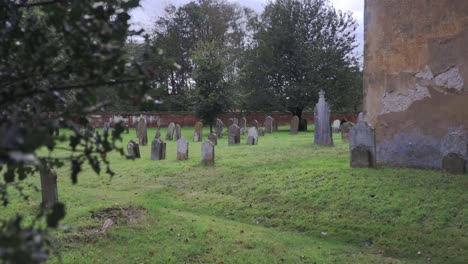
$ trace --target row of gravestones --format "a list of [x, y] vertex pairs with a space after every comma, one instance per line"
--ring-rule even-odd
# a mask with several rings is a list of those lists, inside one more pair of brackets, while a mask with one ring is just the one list
[[[202, 144], [202, 163], [207, 165], [214, 164], [214, 146], [217, 145], [217, 139], [223, 136], [223, 123], [220, 119], [216, 119], [216, 133], [212, 133], [208, 136], [208, 140]], [[184, 160], [188, 159], [188, 142], [181, 134], [181, 128], [179, 124], [170, 123], [166, 135], [166, 140], [173, 140], [174, 134], [176, 134], [177, 146], [177, 160]], [[277, 130], [277, 123], [272, 117], [267, 116], [265, 123], [265, 128], [258, 128], [258, 121], [254, 120], [253, 126], [248, 130], [247, 145], [258, 145], [258, 136], [264, 136], [266, 131], [267, 130], [272, 132]], [[137, 135], [139, 139], [140, 144], [132, 140], [127, 144], [127, 153], [130, 158], [141, 158], [139, 145], [147, 142], [147, 129], [145, 119], [141, 118], [138, 123], [137, 128]], [[159, 127], [158, 126], [155, 138], [152, 142], [151, 147], [151, 160], [162, 160], [166, 158], [166, 143], [160, 138], [161, 136]], [[236, 124], [240, 121], [234, 118], [229, 121], [231, 124], [228, 129], [228, 145], [240, 144], [240, 140], [243, 128], [245, 131], [246, 121], [245, 117], [240, 120], [244, 127], [240, 127]], [[195, 124], [194, 141], [198, 142], [202, 140], [203, 129], [203, 125], [200, 121]]]

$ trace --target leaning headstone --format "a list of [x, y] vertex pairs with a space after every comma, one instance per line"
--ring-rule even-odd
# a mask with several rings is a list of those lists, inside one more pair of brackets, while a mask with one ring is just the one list
[[314, 144], [319, 145], [333, 145], [332, 133], [330, 125], [330, 109], [328, 104], [325, 100], [325, 93], [322, 89], [319, 94], [319, 100], [316, 105], [314, 113], [315, 119], [314, 140]]
[[177, 159], [180, 160], [186, 160], [188, 159], [189, 149], [189, 144], [185, 137], [181, 137], [178, 141], [177, 139]]
[[205, 165], [214, 165], [215, 159], [215, 149], [214, 145], [210, 140], [206, 140], [201, 146], [202, 156], [202, 164]]
[[155, 139], [152, 141], [151, 150], [151, 160], [164, 160], [166, 156], [166, 143], [160, 139]]
[[258, 129], [259, 136], [265, 136], [265, 128], [262, 127]]
[[332, 124], [332, 132], [334, 133], [338, 133], [340, 130], [341, 125], [341, 121], [337, 119], [338, 120], [334, 120]]
[[302, 131], [306, 132], [307, 130], [308, 132], [308, 121], [305, 119], [301, 119], [300, 122], [299, 130]]
[[215, 127], [217, 138], [222, 138], [223, 134], [223, 129], [224, 125], [221, 119], [216, 119], [216, 129]]
[[155, 138], [156, 139], [161, 139], [161, 134], [159, 126], [156, 131]]
[[194, 129], [194, 134], [193, 141], [196, 142], [200, 142], [202, 141], [203, 127], [203, 123], [199, 122], [196, 122]]
[[253, 127], [251, 127], [248, 131], [247, 145], [256, 145], [258, 142], [258, 132], [257, 128]]
[[133, 158], [140, 158], [140, 153], [139, 146], [135, 141], [131, 140], [130, 141], [127, 146], [127, 152], [128, 157]]
[[229, 127], [228, 132], [228, 143], [229, 145], [240, 144], [240, 129], [237, 125], [233, 124]]
[[267, 133], [271, 133], [273, 132], [273, 128], [274, 124], [273, 125], [274, 120], [271, 116], [267, 116], [264, 123], [265, 128], [265, 132]]
[[364, 121], [362, 112], [359, 115], [357, 124], [353, 126], [353, 127], [349, 133], [350, 149], [350, 162], [352, 167], [374, 167], [376, 163], [376, 145], [375, 130]]
[[456, 132], [451, 132], [441, 140], [441, 145], [440, 149], [442, 160], [442, 169], [448, 173], [453, 174], [462, 174], [466, 173], [466, 167], [468, 151], [468, 147], [467, 142], [464, 137], [460, 133]]
[[147, 121], [144, 119], [146, 118], [141, 117], [138, 123], [138, 130], [137, 128], [138, 134], [139, 144], [142, 145], [146, 145], [148, 144], [147, 127]]
[[291, 118], [290, 130], [290, 134], [297, 134], [299, 129], [299, 118], [297, 116], [293, 116], [292, 120]]
[[217, 135], [214, 133], [210, 133], [208, 137], [208, 140], [212, 141], [215, 146], [217, 145]]
[[350, 131], [354, 125], [355, 124], [351, 122], [347, 122], [342, 125], [341, 125], [340, 129], [341, 133], [341, 138], [343, 142], [348, 142], [349, 140], [349, 133]]
[[181, 134], [181, 126], [178, 124], [176, 124], [175, 129], [175, 140], [179, 140], [180, 139], [182, 135]]
[[51, 209], [58, 201], [57, 180], [57, 176], [54, 170], [47, 165], [44, 165], [40, 170], [41, 187], [42, 199], [42, 207], [47, 209]]
[[166, 136], [166, 138], [164, 139], [169, 140], [173, 140], [175, 129], [175, 125], [172, 121], [168, 126]]

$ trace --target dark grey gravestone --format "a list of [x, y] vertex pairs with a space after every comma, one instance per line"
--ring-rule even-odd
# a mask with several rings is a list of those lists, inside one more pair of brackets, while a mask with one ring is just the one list
[[265, 132], [268, 133], [272, 133], [273, 131], [273, 120], [274, 120], [271, 116], [267, 116], [264, 123], [265, 128]]
[[203, 123], [201, 122], [196, 122], [194, 130], [194, 134], [193, 141], [196, 142], [200, 142], [202, 141], [203, 127]]
[[258, 142], [258, 132], [257, 128], [253, 127], [251, 127], [248, 131], [247, 145], [256, 145]]
[[462, 174], [466, 173], [466, 164], [468, 153], [468, 149], [467, 142], [465, 138], [461, 133], [455, 132], [450, 132], [447, 136], [443, 138], [441, 142], [440, 149], [442, 160], [442, 170], [452, 174]]
[[189, 144], [185, 137], [181, 137], [178, 141], [177, 139], [177, 159], [180, 160], [186, 160], [188, 159], [189, 151]]
[[166, 138], [164, 139], [169, 140], [173, 140], [175, 129], [175, 125], [172, 121], [168, 126], [166, 136]]
[[353, 127], [354, 125], [355, 124], [351, 122], [347, 122], [342, 125], [341, 125], [340, 129], [341, 133], [341, 138], [343, 142], [349, 142], [349, 133]]
[[208, 137], [208, 140], [212, 141], [212, 142], [216, 147], [217, 143], [217, 135], [214, 133], [210, 133]]
[[228, 132], [228, 143], [229, 145], [240, 144], [240, 129], [237, 125], [233, 124], [229, 127]]
[[216, 129], [216, 134], [218, 138], [222, 138], [223, 134], [223, 129], [224, 125], [221, 119], [216, 119], [216, 126], [215, 131]]
[[314, 115], [315, 117], [314, 143], [315, 145], [329, 146], [333, 145], [332, 133], [330, 125], [330, 110], [329, 106], [324, 97], [325, 93], [322, 89], [319, 94], [319, 100], [315, 107]]
[[180, 139], [182, 135], [181, 134], [181, 126], [178, 124], [176, 124], [175, 129], [175, 140], [179, 140]]
[[354, 167], [373, 167], [372, 156], [372, 155], [368, 149], [362, 146], [357, 146], [351, 150], [351, 158], [352, 156], [351, 162], [351, 166]]
[[366, 150], [370, 157], [369, 160], [368, 167], [374, 167], [376, 164], [376, 145], [375, 130], [364, 121], [362, 112], [359, 115], [357, 124], [353, 126], [349, 133], [350, 161], [352, 167], [356, 166], [360, 164], [364, 164], [365, 156], [364, 151], [362, 149]]
[[213, 143], [209, 140], [207, 140], [201, 145], [202, 157], [202, 164], [205, 165], [214, 165], [215, 159], [215, 147]]
[[457, 153], [450, 153], [446, 155], [445, 155], [442, 160], [442, 169], [446, 172], [452, 174], [465, 174], [466, 172], [466, 161], [464, 157]]
[[166, 143], [160, 139], [155, 139], [152, 141], [151, 150], [151, 160], [164, 160], [166, 156]]
[[273, 131], [276, 132], [278, 131], [278, 123], [276, 119], [273, 119], [272, 126]]
[[308, 131], [308, 121], [305, 119], [304, 119], [300, 120], [299, 132], [300, 131]]
[[127, 146], [127, 156], [133, 158], [140, 158], [140, 153], [139, 146], [135, 141], [131, 140], [130, 140]]
[[57, 180], [57, 176], [55, 172], [48, 165], [44, 165], [40, 170], [41, 187], [42, 199], [42, 207], [47, 209], [51, 209], [58, 201]]
[[125, 134], [129, 134], [129, 126], [127, 123], [125, 126]]
[[297, 116], [293, 116], [292, 120], [291, 118], [290, 129], [290, 134], [294, 134], [293, 135], [298, 133], [299, 127], [299, 118]]
[[140, 116], [137, 127], [139, 143], [141, 145], [146, 145], [148, 144], [147, 127], [147, 122], [145, 118], [141, 117]]

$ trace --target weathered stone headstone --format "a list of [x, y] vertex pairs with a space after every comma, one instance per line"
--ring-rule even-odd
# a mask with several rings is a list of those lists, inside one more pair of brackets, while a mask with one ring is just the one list
[[258, 130], [258, 124], [259, 124], [257, 120], [253, 120], [252, 125], [253, 126], [257, 128]]
[[464, 137], [460, 133], [456, 132], [451, 132], [441, 140], [441, 145], [440, 149], [442, 160], [442, 170], [452, 174], [462, 174], [466, 173], [466, 163], [468, 152], [468, 147], [467, 142]]
[[215, 147], [213, 143], [209, 140], [207, 140], [201, 145], [202, 157], [202, 164], [205, 165], [214, 165], [215, 159]]
[[181, 137], [178, 141], [177, 139], [177, 159], [180, 160], [186, 160], [188, 159], [189, 151], [189, 144], [185, 137]]
[[330, 125], [330, 109], [328, 104], [325, 100], [325, 93], [322, 89], [319, 94], [319, 100], [315, 107], [314, 115], [315, 117], [314, 144], [319, 145], [333, 145], [332, 133]]
[[262, 127], [258, 129], [259, 136], [265, 136], [265, 128]]
[[332, 131], [333, 133], [337, 133], [340, 132], [341, 122], [341, 121], [337, 119], [338, 120], [334, 120], [332, 124]]
[[347, 122], [340, 126], [341, 134], [341, 138], [343, 142], [348, 142], [349, 140], [349, 133], [352, 128], [354, 125], [355, 124], [351, 122]]
[[210, 133], [208, 137], [208, 140], [212, 141], [215, 146], [217, 145], [217, 135], [214, 133]]
[[196, 122], [194, 129], [194, 134], [193, 141], [196, 142], [200, 142], [202, 141], [203, 127], [203, 123], [199, 122]]
[[290, 134], [297, 134], [299, 129], [299, 118], [297, 116], [293, 116], [292, 120], [291, 118], [290, 130]]
[[274, 120], [271, 116], [267, 116], [264, 123], [265, 128], [265, 132], [267, 133], [271, 133], [273, 132], [273, 128], [274, 124], [273, 125]]
[[221, 119], [216, 119], [216, 134], [218, 138], [222, 138], [223, 134], [223, 129], [224, 125]]
[[44, 165], [40, 170], [41, 187], [42, 199], [42, 207], [47, 209], [51, 209], [58, 201], [57, 180], [57, 176], [54, 170], [49, 167], [48, 165]]
[[300, 122], [299, 130], [302, 131], [306, 132], [307, 130], [308, 132], [308, 121], [305, 119], [301, 119]]
[[135, 158], [140, 158], [140, 153], [139, 146], [135, 141], [131, 140], [130, 140], [127, 146], [127, 152], [128, 157]]
[[180, 139], [182, 135], [181, 134], [181, 126], [178, 124], [176, 124], [175, 129], [175, 140], [179, 140]]
[[247, 127], [247, 121], [245, 117], [243, 117], [238, 121], [240, 122], [239, 126], [241, 129], [241, 134], [244, 135], [246, 129], [247, 129], [246, 125]]
[[145, 118], [142, 117], [141, 116], [137, 127], [139, 143], [141, 145], [146, 145], [148, 144], [147, 127], [147, 122]]
[[164, 160], [166, 156], [166, 143], [160, 139], [155, 139], [152, 141], [151, 150], [151, 160]]
[[357, 124], [353, 126], [349, 133], [350, 149], [350, 162], [352, 167], [374, 167], [376, 163], [376, 145], [375, 130], [364, 121], [362, 112], [359, 115]]
[[248, 131], [247, 145], [256, 145], [258, 142], [258, 132], [257, 128], [253, 127], [251, 127]]
[[166, 140], [173, 140], [175, 129], [175, 125], [172, 121], [168, 126], [166, 136]]
[[159, 126], [156, 131], [155, 138], [156, 139], [161, 139], [161, 134]]
[[228, 132], [228, 144], [231, 145], [236, 144], [240, 144], [240, 129], [237, 125], [233, 124], [229, 127]]

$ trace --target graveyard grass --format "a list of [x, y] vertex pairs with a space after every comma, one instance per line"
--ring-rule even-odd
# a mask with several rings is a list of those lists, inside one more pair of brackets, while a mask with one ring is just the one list
[[[61, 243], [60, 256], [65, 263], [466, 263], [468, 253], [468, 177], [449, 175], [437, 171], [395, 168], [381, 166], [376, 169], [353, 169], [349, 167], [348, 144], [341, 142], [339, 134], [334, 134], [335, 147], [321, 147], [313, 145], [313, 131], [290, 136], [285, 125], [278, 132], [261, 137], [257, 146], [246, 145], [246, 135], [242, 136], [240, 145], [228, 146], [226, 136], [219, 140], [215, 150], [216, 165], [207, 167], [200, 165], [201, 142], [192, 142], [193, 128], [183, 128], [182, 133], [189, 141], [189, 161], [176, 161], [176, 141], [167, 141], [166, 161], [150, 161], [150, 145], [156, 129], [148, 130], [149, 145], [140, 147], [142, 158], [132, 161], [115, 153], [108, 157], [116, 174], [112, 179], [105, 175], [97, 176], [88, 168], [80, 175], [78, 184], [71, 185], [69, 168], [58, 170], [58, 183], [59, 199], [67, 205], [67, 217], [61, 222], [63, 229], [54, 233]], [[30, 201], [26, 203], [13, 198], [11, 206], [1, 211], [11, 216], [18, 211], [32, 215], [40, 202], [40, 193], [29, 190]], [[123, 217], [103, 235], [97, 233], [107, 213]], [[136, 136], [134, 128], [124, 139], [123, 146]], [[39, 177], [33, 177], [27, 181], [39, 185]], [[207, 139], [208, 129], [204, 128], [203, 140]], [[60, 258], [54, 257], [49, 263], [58, 263]], [[130, 219], [125, 219], [125, 214], [131, 214]], [[162, 139], [166, 130], [161, 129]], [[53, 155], [64, 155], [59, 151]]]

